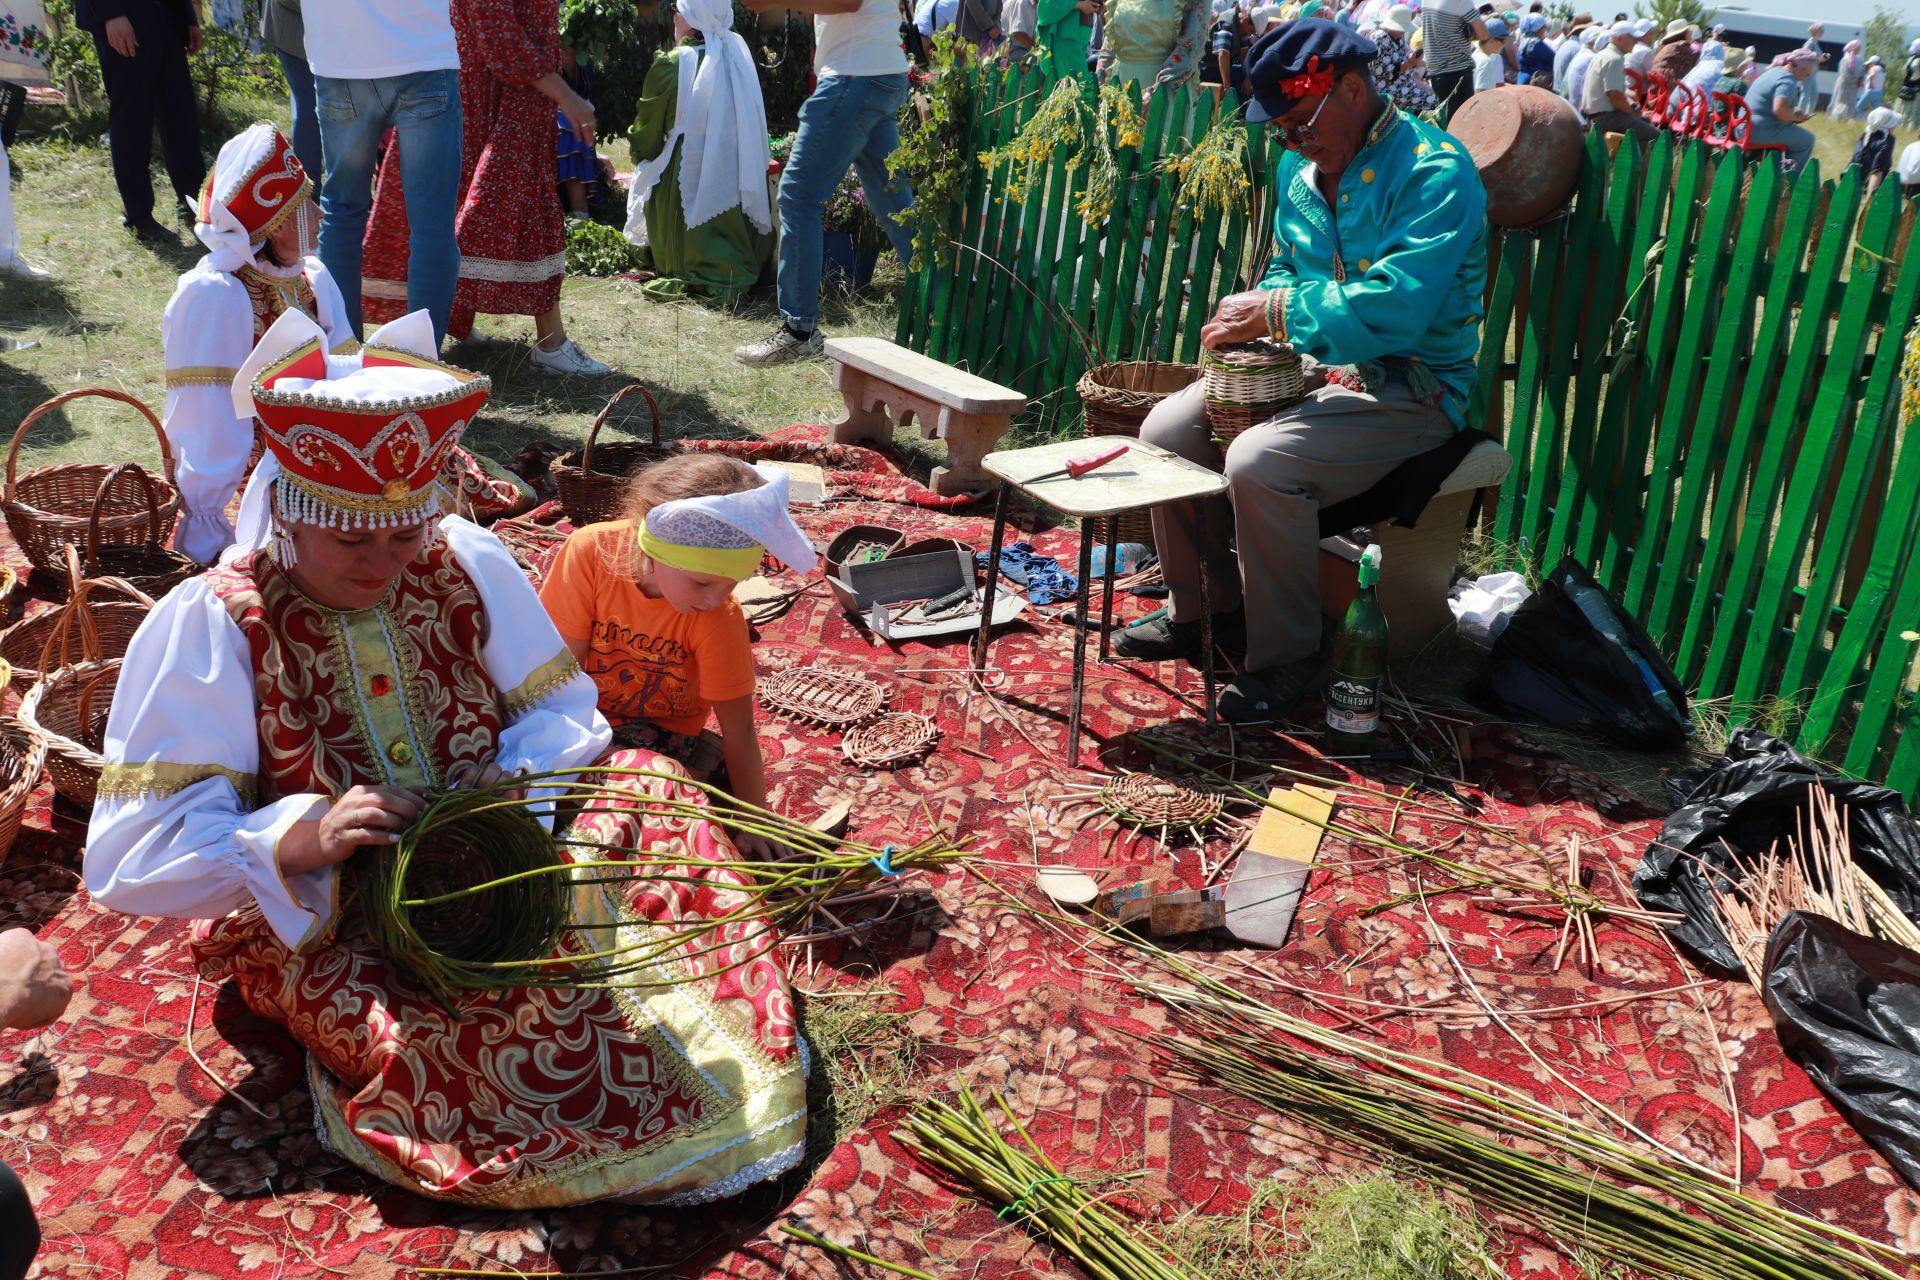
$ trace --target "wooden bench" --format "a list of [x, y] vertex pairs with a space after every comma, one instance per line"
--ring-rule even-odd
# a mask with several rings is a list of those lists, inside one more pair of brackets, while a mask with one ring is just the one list
[[[1382, 520], [1371, 528], [1383, 554], [1378, 596], [1389, 623], [1389, 659], [1400, 660], [1412, 655], [1453, 624], [1447, 601], [1476, 492], [1500, 487], [1512, 466], [1512, 458], [1505, 449], [1489, 440], [1473, 447], [1443, 482], [1411, 530]], [[1322, 539], [1320, 562], [1323, 608], [1331, 616], [1343, 615], [1356, 590], [1356, 566], [1364, 549], [1343, 534]]]
[[980, 468], [981, 459], [996, 446], [1016, 414], [1028, 404], [1025, 395], [879, 338], [852, 337], [828, 339], [824, 352], [835, 364], [835, 385], [845, 401], [846, 417], [829, 429], [831, 443], [889, 442], [896, 428], [915, 420], [924, 439], [943, 438], [947, 444], [947, 465], [932, 471], [932, 488], [942, 494], [983, 493], [997, 483]]

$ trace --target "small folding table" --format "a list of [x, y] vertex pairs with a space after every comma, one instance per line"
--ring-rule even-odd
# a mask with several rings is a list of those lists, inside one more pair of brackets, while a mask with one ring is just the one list
[[[1226, 477], [1146, 442], [1129, 441], [1126, 455], [1077, 477], [1068, 473], [1066, 464], [1095, 455], [1115, 445], [1113, 438], [1084, 438], [1027, 448], [992, 452], [982, 460], [982, 469], [999, 483], [984, 599], [994, 600], [1011, 497], [1015, 490], [1081, 522], [1078, 567], [1077, 614], [1066, 764], [1077, 768], [1085, 686], [1085, 641], [1090, 610], [1093, 537], [1097, 525], [1105, 525], [1108, 539], [1100, 629], [1100, 659], [1108, 660], [1116, 561], [1112, 532], [1120, 515], [1172, 503], [1204, 500], [1226, 492]], [[1206, 719], [1212, 725], [1216, 715], [1211, 586], [1203, 555], [1200, 585]], [[991, 616], [984, 612], [974, 647], [975, 666], [986, 669]], [[1205, 503], [1198, 505], [1201, 542], [1205, 546]]]

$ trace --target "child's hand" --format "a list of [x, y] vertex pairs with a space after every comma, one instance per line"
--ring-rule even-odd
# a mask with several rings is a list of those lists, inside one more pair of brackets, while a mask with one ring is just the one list
[[750, 832], [742, 831], [735, 834], [735, 845], [744, 858], [750, 861], [763, 862], [781, 861], [791, 858], [794, 852], [790, 847], [781, 842]]

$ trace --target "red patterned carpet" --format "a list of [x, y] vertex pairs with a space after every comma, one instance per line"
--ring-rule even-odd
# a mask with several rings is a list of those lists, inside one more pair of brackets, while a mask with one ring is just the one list
[[[883, 1274], [781, 1238], [780, 1220], [941, 1276], [997, 1278], [1081, 1274], [1059, 1255], [919, 1166], [890, 1136], [900, 1110], [880, 1113], [839, 1144], [816, 1144], [802, 1172], [714, 1209], [653, 1211], [604, 1206], [511, 1215], [450, 1208], [370, 1182], [317, 1144], [298, 1048], [220, 989], [194, 987], [182, 923], [125, 917], [94, 908], [77, 882], [79, 821], [40, 806], [0, 874], [0, 911], [56, 942], [83, 985], [65, 1019], [41, 1035], [0, 1034], [0, 1154], [24, 1176], [47, 1235], [37, 1275], [85, 1280], [395, 1274], [412, 1267], [472, 1267], [507, 1274], [670, 1265], [669, 1276], [844, 1277]], [[1758, 997], [1746, 986], [1702, 982], [1662, 939], [1639, 927], [1601, 923], [1595, 971], [1555, 961], [1558, 920], [1459, 892], [1368, 914], [1364, 908], [1414, 887], [1413, 871], [1330, 838], [1286, 950], [1210, 956], [1290, 983], [1285, 1007], [1559, 1099], [1571, 1114], [1598, 1104], [1702, 1164], [1729, 1170], [1735, 1157], [1747, 1189], [1872, 1237], [1920, 1250], [1920, 1202], [1783, 1057]], [[836, 958], [795, 956], [798, 985], [820, 989], [878, 967], [926, 1048], [920, 1067], [931, 1089], [959, 1077], [1004, 1091], [1063, 1168], [1145, 1170], [1130, 1192], [1155, 1212], [1233, 1210], [1257, 1180], [1345, 1167], [1312, 1135], [1252, 1131], [1220, 1094], [1174, 1080], [1141, 1044], [1167, 1017], [1094, 973], [1084, 954], [982, 882], [952, 877], [909, 924]], [[992, 662], [1008, 674], [993, 698], [966, 691], [964, 643], [892, 647], [866, 638], [821, 589], [763, 628], [756, 651], [763, 673], [819, 660], [886, 682], [896, 707], [934, 715], [945, 737], [927, 763], [893, 772], [848, 772], [835, 735], [772, 720], [762, 729], [777, 801], [803, 817], [845, 798], [864, 839], [905, 843], [934, 821], [967, 835], [986, 859], [1031, 860], [1023, 803], [1032, 801], [1041, 856], [1096, 870], [1194, 878], [1198, 861], [1091, 823], [1062, 794], [1071, 628], [1034, 614], [995, 643]], [[1658, 818], [1514, 734], [1481, 726], [1465, 768], [1488, 821], [1559, 857], [1577, 837], [1601, 893], [1614, 896]], [[810, 454], [789, 443], [771, 452], [822, 460], [849, 496], [807, 517], [816, 536], [864, 521], [986, 544], [983, 518], [910, 505], [918, 489], [867, 450]], [[1142, 728], [1187, 719], [1198, 679], [1184, 667], [1091, 668], [1086, 760]], [[1461, 837], [1448, 856], [1484, 866], [1512, 857], [1510, 846], [1444, 818], [1453, 802], [1423, 795], [1426, 811], [1349, 808], [1425, 845]], [[1241, 753], [1303, 767], [1313, 738], [1240, 734]], [[1562, 1258], [1544, 1243], [1517, 1238], [1508, 1261], [1513, 1276], [1563, 1275]], [[214, 1070], [266, 1115], [239, 1106], [188, 1057], [188, 1036]], [[1020, 871], [988, 866], [984, 874], [1028, 895]], [[1068, 555], [1072, 538], [1055, 530], [1036, 539], [1044, 550]], [[1399, 789], [1411, 776], [1383, 768], [1377, 779]]]

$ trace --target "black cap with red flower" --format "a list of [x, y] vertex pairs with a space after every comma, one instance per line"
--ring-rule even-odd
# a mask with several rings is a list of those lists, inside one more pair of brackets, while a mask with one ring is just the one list
[[1338, 73], [1367, 67], [1378, 53], [1375, 45], [1335, 22], [1316, 18], [1304, 18], [1281, 24], [1257, 38], [1247, 57], [1247, 80], [1252, 99], [1247, 106], [1247, 118], [1251, 123], [1280, 118], [1304, 99], [1321, 96], [1330, 90]]

